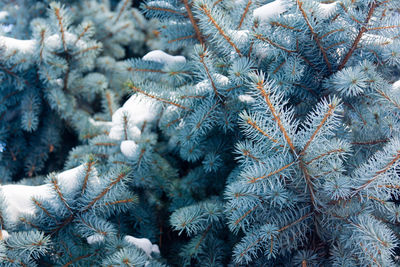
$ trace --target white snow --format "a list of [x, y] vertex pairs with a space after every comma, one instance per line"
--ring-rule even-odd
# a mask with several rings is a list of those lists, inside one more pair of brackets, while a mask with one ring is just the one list
[[58, 183], [62, 189], [65, 194], [69, 194], [77, 189], [76, 187], [80, 185], [76, 183], [76, 177], [81, 173], [83, 173], [85, 168], [83, 164], [79, 166], [68, 170], [61, 173], [57, 176]]
[[40, 197], [41, 200], [51, 199], [52, 196], [51, 191], [51, 186], [48, 184], [46, 184], [39, 186], [15, 185], [11, 184], [9, 185], [2, 185], [0, 188], [1, 193], [4, 197], [6, 201], [6, 214], [2, 216], [7, 217], [7, 221], [13, 224], [18, 222], [20, 217], [27, 215], [34, 215], [36, 208], [32, 200], [33, 197]]
[[392, 90], [394, 91], [398, 91], [400, 88], [400, 80], [397, 81], [392, 84]]
[[148, 61], [153, 61], [164, 64], [169, 65], [176, 64], [174, 63], [182, 64], [186, 63], [186, 60], [184, 56], [173, 56], [160, 50], [153, 50], [145, 55], [142, 59]]
[[91, 245], [93, 244], [100, 243], [104, 241], [104, 236], [100, 234], [95, 234], [93, 235], [92, 235], [88, 237], [87, 238], [87, 243]]
[[9, 13], [6, 11], [0, 11], [0, 21], [1, 21], [8, 17]]
[[131, 97], [124, 103], [123, 108], [129, 111], [131, 115], [132, 122], [137, 125], [145, 121], [149, 123], [155, 121], [160, 111], [161, 107], [160, 103], [155, 100], [147, 98], [142, 95], [135, 95]]
[[21, 40], [8, 37], [4, 36], [0, 36], [0, 47], [4, 49], [6, 54], [13, 54], [15, 50], [16, 51], [20, 53], [27, 54], [33, 54], [36, 46], [36, 41], [34, 40]]
[[243, 102], [244, 103], [250, 104], [255, 102], [255, 100], [252, 96], [248, 95], [239, 95], [238, 97], [239, 101]]
[[327, 4], [321, 3], [319, 3], [320, 10], [321, 12], [322, 18], [328, 18], [334, 14], [337, 8], [337, 3], [335, 2]]
[[282, 0], [276, 0], [272, 2], [262, 6], [254, 10], [253, 15], [256, 19], [257, 18], [261, 21], [267, 20], [282, 13], [286, 11], [286, 8]]
[[[6, 210], [4, 215], [7, 219], [7, 221], [13, 224], [18, 222], [20, 217], [28, 215], [35, 215], [36, 207], [32, 200], [33, 197], [40, 198], [40, 200], [49, 200], [53, 198], [53, 192], [51, 184], [44, 184], [39, 186], [35, 186], [12, 184], [0, 186], [0, 193], [4, 198], [6, 202]], [[79, 184], [76, 182], [78, 175], [85, 171], [85, 165], [81, 165], [77, 167], [58, 174], [57, 179], [60, 186], [65, 194], [74, 191]], [[91, 180], [90, 183], [99, 183], [99, 179], [95, 180]], [[96, 173], [93, 174], [97, 177]]]
[[143, 238], [136, 238], [132, 236], [128, 235], [127, 234], [124, 238], [125, 241], [141, 249], [150, 257], [151, 255], [151, 253], [160, 253], [158, 245], [153, 245], [149, 239]]
[[5, 240], [9, 238], [10, 234], [5, 230], [1, 230], [1, 235], [0, 240]]
[[139, 148], [139, 147], [134, 141], [130, 140], [126, 140], [121, 142], [120, 147], [122, 154], [128, 158], [129, 159], [133, 160], [137, 159], [140, 153]]

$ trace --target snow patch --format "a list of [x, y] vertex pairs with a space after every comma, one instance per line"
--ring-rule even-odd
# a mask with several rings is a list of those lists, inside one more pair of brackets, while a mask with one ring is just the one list
[[0, 11], [0, 21], [1, 21], [7, 18], [9, 14], [7, 11]]
[[9, 238], [10, 234], [5, 230], [1, 230], [1, 235], [0, 240], [5, 240]]
[[150, 257], [151, 255], [151, 253], [160, 253], [158, 245], [153, 245], [149, 239], [143, 238], [136, 238], [132, 236], [128, 235], [127, 234], [124, 238], [124, 240], [128, 243], [137, 247], [143, 250], [146, 254], [146, 255]]
[[93, 235], [92, 235], [88, 237], [87, 238], [87, 243], [91, 245], [98, 243], [102, 243], [104, 240], [104, 236], [100, 234], [95, 234]]
[[167, 65], [178, 64], [185, 64], [186, 62], [186, 60], [184, 56], [173, 56], [160, 50], [153, 50], [145, 55], [142, 59], [148, 61], [152, 61], [160, 63]]
[[39, 186], [15, 185], [11, 184], [9, 185], [4, 185], [0, 187], [1, 193], [5, 199], [6, 203], [6, 214], [4, 215], [9, 223], [15, 224], [18, 222], [20, 217], [27, 215], [34, 215], [36, 208], [32, 200], [33, 197], [38, 197], [43, 200], [50, 200], [52, 196], [51, 190], [51, 186], [48, 184], [46, 184]]
[[239, 95], [238, 97], [239, 101], [243, 102], [244, 103], [250, 104], [255, 102], [255, 100], [252, 96], [248, 95]]
[[264, 21], [274, 17], [286, 11], [286, 7], [283, 2], [282, 0], [276, 0], [272, 2], [262, 6], [254, 10], [253, 15], [254, 17], [259, 19], [260, 21]]
[[79, 185], [76, 180], [78, 180], [75, 178], [82, 173], [83, 173], [85, 168], [83, 164], [79, 166], [68, 170], [61, 173], [57, 176], [58, 183], [62, 189], [65, 194], [69, 194], [75, 191]]
[[126, 141], [122, 141], [120, 147], [122, 154], [128, 158], [129, 159], [134, 160], [138, 158], [140, 151], [139, 152], [139, 147], [134, 141], [130, 140], [124, 140]]
[[337, 3], [335, 2], [327, 4], [321, 3], [319, 3], [319, 5], [321, 13], [321, 17], [324, 18], [328, 18], [334, 14], [337, 8]]
[[5, 54], [13, 54], [15, 51], [24, 54], [33, 54], [36, 46], [36, 41], [34, 40], [21, 40], [3, 36], [0, 36], [0, 47], [4, 49]]
[[397, 81], [392, 84], [392, 90], [395, 91], [399, 91], [400, 89], [400, 80]]

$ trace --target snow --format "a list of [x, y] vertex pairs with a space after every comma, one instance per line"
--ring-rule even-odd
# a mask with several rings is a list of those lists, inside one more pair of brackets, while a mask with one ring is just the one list
[[9, 14], [7, 11], [0, 11], [0, 21], [1, 21], [7, 18]]
[[178, 64], [185, 64], [186, 62], [186, 60], [184, 56], [173, 56], [166, 53], [160, 50], [153, 50], [145, 55], [142, 59], [148, 61], [152, 61], [160, 63], [167, 65]]
[[1, 193], [5, 199], [6, 203], [6, 209], [4, 217], [7, 218], [7, 221], [13, 224], [17, 223], [20, 217], [27, 215], [34, 215], [36, 207], [32, 201], [32, 197], [39, 197], [43, 200], [48, 200], [52, 198], [51, 187], [49, 184], [46, 184], [39, 186], [15, 185], [11, 184], [9, 185], [4, 185], [0, 187]]
[[254, 10], [253, 15], [254, 17], [259, 19], [261, 21], [265, 21], [286, 11], [286, 8], [282, 0], [276, 0], [272, 2], [262, 6]]
[[[43, 200], [49, 200], [53, 198], [53, 192], [51, 184], [46, 184], [38, 186], [35, 186], [12, 184], [0, 186], [0, 193], [4, 198], [6, 202], [6, 207], [5, 216], [10, 223], [14, 224], [18, 222], [20, 217], [28, 215], [35, 215], [36, 207], [32, 200], [33, 197]], [[79, 184], [76, 182], [78, 175], [85, 171], [85, 165], [81, 165], [77, 167], [60, 173], [57, 177], [58, 183], [62, 189], [64, 194], [67, 194], [78, 189]], [[99, 180], [91, 180], [90, 183], [99, 183]]]
[[5, 53], [9, 54], [13, 54], [15, 50], [19, 52], [19, 53], [28, 54], [33, 54], [36, 46], [36, 41], [34, 40], [21, 40], [8, 37], [4, 36], [0, 36], [0, 47], [4, 48], [5, 49]]
[[80, 165], [80, 166], [68, 170], [61, 173], [57, 176], [58, 183], [62, 189], [65, 194], [67, 194], [71, 193], [75, 191], [79, 185], [80, 184], [76, 183], [76, 178], [79, 174], [84, 172], [85, 171], [85, 167], [84, 165]]
[[322, 18], [328, 18], [334, 14], [337, 8], [337, 4], [338, 3], [334, 2], [329, 4], [320, 3], [319, 5], [321, 13]]
[[399, 91], [400, 87], [400, 80], [397, 81], [392, 84], [392, 90], [395, 91]]
[[87, 238], [87, 243], [91, 245], [98, 243], [102, 243], [104, 240], [104, 236], [100, 234], [95, 234], [93, 235], [92, 235], [88, 237]]
[[250, 104], [255, 102], [255, 100], [252, 96], [248, 95], [239, 95], [238, 97], [239, 101], [243, 102], [244, 103]]
[[147, 256], [151, 257], [151, 253], [160, 253], [158, 245], [153, 245], [149, 239], [143, 238], [136, 238], [132, 236], [128, 235], [127, 234], [124, 238], [124, 240], [128, 243], [133, 245], [141, 249], [145, 252]]
[[140, 153], [139, 148], [139, 147], [134, 141], [130, 140], [124, 140], [126, 141], [122, 141], [120, 147], [122, 154], [128, 158], [129, 159], [133, 160], [137, 159]]
[[9, 238], [10, 234], [5, 230], [1, 230], [1, 235], [0, 240], [5, 240]]

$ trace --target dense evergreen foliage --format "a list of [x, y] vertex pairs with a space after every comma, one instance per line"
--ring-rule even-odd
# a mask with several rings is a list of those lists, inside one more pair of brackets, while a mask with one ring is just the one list
[[1, 2], [0, 7], [0, 177], [2, 183], [0, 203], [0, 258], [4, 266], [380, 266], [396, 266], [399, 254], [400, 208], [398, 202], [400, 186], [400, 86], [399, 82], [400, 52], [400, 2], [392, 0], [340, 0], [334, 1], [302, 0], [223, 0], [153, 0], [142, 2], [137, 9], [130, 0], [114, 1], [101, 0], [52, 2], [20, 0]]

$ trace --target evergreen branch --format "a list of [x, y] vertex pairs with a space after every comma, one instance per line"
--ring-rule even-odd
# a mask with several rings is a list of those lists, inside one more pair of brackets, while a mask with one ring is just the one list
[[94, 253], [91, 254], [83, 255], [75, 258], [63, 265], [63, 267], [67, 267], [73, 264], [78, 261], [92, 256], [96, 254]]
[[[354, 51], [356, 50], [359, 43], [363, 35], [367, 30], [368, 29], [364, 26], [362, 26], [358, 33], [358, 34], [353, 43], [351, 47], [343, 59], [341, 63], [338, 68], [338, 70], [340, 70], [344, 68], [347, 62], [350, 58]], [[372, 3], [367, 16], [365, 20], [364, 24], [367, 25], [371, 18], [375, 10], [378, 5], [375, 1]]]
[[96, 162], [92, 159], [87, 163], [87, 167], [83, 183], [82, 188], [81, 194], [83, 195], [87, 186], [88, 181], [90, 173], [92, 170], [92, 168], [95, 163]]
[[126, 172], [122, 172], [98, 195], [84, 208], [82, 212], [87, 212], [89, 209], [91, 207], [103, 197], [104, 197], [105, 194], [110, 191], [112, 187], [122, 180], [127, 177], [128, 173]]
[[148, 97], [155, 99], [164, 103], [170, 104], [185, 110], [191, 111], [192, 109], [189, 108], [179, 104], [172, 101], [155, 96], [148, 93], [133, 85], [134, 84], [129, 84], [128, 87], [134, 91], [142, 94]]
[[279, 232], [281, 232], [285, 230], [302, 221], [306, 219], [312, 215], [314, 214], [314, 212], [310, 212], [306, 214], [301, 217], [295, 221], [289, 224], [284, 226], [277, 230]]
[[376, 89], [377, 92], [388, 101], [393, 104], [396, 108], [400, 109], [400, 104], [396, 102], [396, 101], [392, 99], [384, 92], [382, 90]]
[[172, 43], [178, 41], [189, 39], [197, 37], [196, 36], [196, 34], [192, 34], [192, 35], [185, 36], [177, 38], [172, 40], [168, 40], [167, 43]]
[[[212, 226], [212, 224], [209, 224], [205, 231], [203, 233], [200, 239], [197, 244], [196, 243], [195, 250], [197, 250], [198, 249], [201, 243], [204, 239], [211, 228]], [[190, 254], [193, 255], [194, 251]]]
[[60, 12], [60, 8], [56, 7], [54, 9], [55, 15], [58, 21], [58, 23], [60, 30], [62, 42], [63, 44], [64, 52], [67, 52], [67, 47], [65, 37], [65, 31], [64, 26], [62, 22], [62, 18]]
[[254, 34], [255, 38], [262, 41], [267, 42], [273, 46], [274, 46], [288, 53], [293, 53], [298, 51], [296, 50], [291, 50], [284, 47], [272, 41], [268, 38], [264, 36], [261, 34]]
[[353, 195], [366, 188], [366, 187], [377, 179], [378, 179], [381, 174], [383, 174], [391, 168], [400, 158], [400, 151], [396, 151], [398, 152], [396, 156], [395, 154], [394, 157], [383, 169], [376, 172], [374, 176], [362, 185], [355, 189]]
[[237, 225], [247, 216], [259, 206], [259, 204], [256, 205], [249, 210], [247, 211], [239, 218], [234, 222], [234, 225]]
[[353, 142], [350, 144], [355, 145], [373, 145], [383, 143], [385, 143], [389, 141], [389, 139], [381, 139], [383, 140], [379, 140], [365, 141]]
[[48, 210], [44, 207], [43, 206], [37, 199], [33, 198], [32, 199], [33, 203], [38, 207], [49, 217], [56, 222], [58, 222], [58, 220], [52, 215], [51, 214]]
[[242, 55], [240, 51], [236, 45], [235, 45], [231, 39], [223, 30], [219, 24], [218, 26], [218, 24], [213, 17], [212, 18], [211, 12], [207, 7], [206, 5], [202, 4], [200, 4], [200, 10], [207, 16], [209, 20], [214, 26], [218, 31], [221, 36], [227, 41], [229, 45], [233, 47], [236, 52], [239, 56], [243, 56]]
[[199, 28], [197, 24], [197, 22], [193, 15], [190, 5], [188, 1], [189, 0], [180, 0], [184, 2], [183, 3], [187, 12], [187, 15], [195, 31], [196, 37], [202, 46], [204, 43], [204, 41]]
[[252, 3], [252, 0], [248, 0], [248, 3], [247, 3], [245, 8], [241, 16], [239, 24], [237, 28], [237, 30], [240, 30], [241, 27], [247, 14], [248, 14], [249, 8]]
[[241, 151], [245, 157], [248, 157], [262, 164], [266, 164], [263, 162], [258, 158], [252, 155], [250, 151], [245, 149], [242, 149]]
[[324, 60], [327, 65], [329, 72], [332, 72], [332, 67], [327, 56], [326, 51], [323, 47], [320, 41], [320, 37], [318, 35], [314, 30], [308, 18], [306, 13], [302, 7], [303, 3], [302, 1], [296, 0], [300, 11], [316, 43], [323, 56]]
[[297, 162], [298, 161], [294, 161], [280, 168], [265, 175], [258, 177], [246, 177], [249, 179], [248, 183], [254, 183], [258, 181], [259, 180], [265, 179], [270, 177], [271, 176], [276, 174], [288, 168]]
[[215, 85], [213, 78], [211, 76], [208, 68], [204, 61], [204, 58], [206, 54], [204, 53], [206, 52], [199, 54], [200, 58], [200, 61], [202, 64], [206, 72], [208, 78], [212, 86], [214, 92], [217, 98], [219, 98], [219, 94]]
[[[300, 218], [293, 222], [277, 230], [279, 233], [282, 232], [296, 224], [306, 219], [314, 213], [315, 212], [311, 212], [309, 213], [304, 215]], [[244, 251], [240, 253], [240, 257], [243, 257], [247, 252], [248, 251], [254, 246], [258, 244], [258, 243], [262, 241], [262, 238], [260, 237], [247, 247]], [[271, 246], [272, 248], [272, 243]]]
[[328, 32], [321, 36], [320, 38], [321, 40], [329, 35], [334, 33], [337, 32], [343, 32], [344, 30], [344, 28], [339, 28], [341, 29], [336, 29]]
[[72, 213], [73, 213], [71, 209], [65, 199], [60, 189], [57, 181], [55, 177], [53, 177], [55, 176], [51, 177], [51, 184], [53, 185], [54, 189], [61, 200], [62, 202], [68, 210]]
[[301, 32], [302, 31], [301, 29], [297, 29], [294, 27], [277, 22], [273, 21], [271, 22], [270, 23], [271, 26], [282, 27], [288, 29], [293, 30], [297, 32]]
[[161, 11], [175, 14], [180, 15], [184, 17], [188, 17], [188, 15], [184, 13], [182, 13], [172, 9], [156, 7], [145, 5], [147, 6], [144, 6], [145, 9], [152, 10]]
[[94, 45], [90, 47], [88, 47], [86, 48], [78, 51], [73, 54], [73, 56], [76, 56], [77, 55], [86, 53], [90, 51], [96, 50], [101, 48], [101, 45]]
[[303, 155], [311, 143], [314, 139], [317, 134], [323, 126], [330, 116], [332, 116], [336, 107], [336, 105], [328, 104], [329, 109], [328, 110], [324, 116], [324, 117], [314, 132], [310, 138], [307, 142], [303, 149], [300, 153], [300, 155]]
[[400, 26], [400, 25], [389, 25], [391, 26], [387, 26], [375, 27], [366, 29], [369, 31], [374, 30], [376, 30], [388, 29], [399, 28]]
[[117, 17], [116, 18], [114, 22], [114, 24], [117, 23], [121, 16], [123, 12], [126, 8], [126, 7], [130, 1], [131, 0], [125, 0], [125, 3], [124, 1], [123, 5], [120, 10]]
[[111, 202], [107, 202], [103, 204], [106, 206], [110, 206], [120, 204], [128, 203], [132, 203], [136, 201], [134, 198], [130, 198], [126, 199], [118, 200]]
[[87, 31], [89, 31], [90, 27], [91, 29], [93, 25], [90, 23], [91, 24], [87, 24], [83, 30], [79, 35], [77, 39], [75, 40], [74, 44], [75, 44], [84, 36]]
[[311, 179], [311, 177], [308, 172], [307, 168], [305, 166], [303, 161], [301, 157], [300, 156], [299, 165], [299, 166], [304, 175], [306, 183], [307, 186], [310, 192], [310, 197], [313, 204], [313, 207], [317, 207], [317, 203], [315, 201], [315, 194], [313, 186]]
[[278, 125], [278, 126], [284, 137], [287, 143], [291, 149], [294, 154], [296, 154], [296, 151], [292, 141], [283, 125], [283, 124], [279, 116], [276, 112], [275, 108], [271, 102], [270, 99], [270, 93], [267, 93], [264, 88], [263, 85], [263, 81], [257, 83], [257, 87], [256, 87], [264, 98], [266, 102], [268, 107], [272, 114], [275, 119], [275, 121]]
[[339, 149], [337, 149], [331, 150], [322, 154], [321, 154], [307, 162], [304, 164], [308, 165], [314, 161], [329, 155], [335, 153], [345, 152], [345, 150], [341, 148]]
[[114, 112], [114, 111], [112, 107], [112, 101], [111, 96], [108, 90], [107, 92], [106, 90], [105, 95], [107, 103], [107, 106], [110, 117], [112, 117], [112, 116]]

